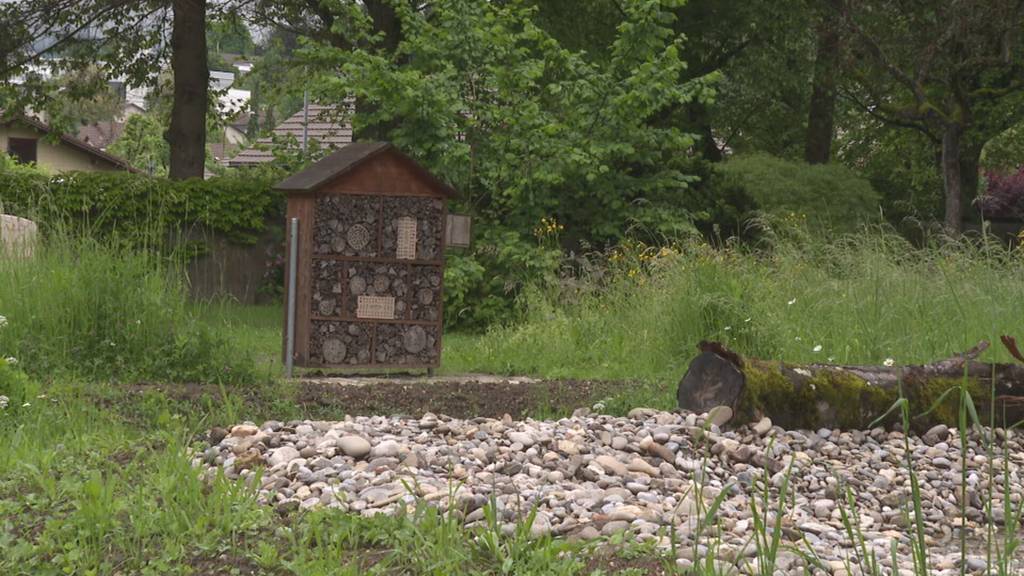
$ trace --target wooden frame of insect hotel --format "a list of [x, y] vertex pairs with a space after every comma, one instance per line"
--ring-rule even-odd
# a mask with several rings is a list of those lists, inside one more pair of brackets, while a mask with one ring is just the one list
[[296, 241], [289, 233], [289, 280], [285, 343], [285, 365], [316, 367], [400, 369], [437, 367], [440, 361], [443, 320], [443, 284], [445, 244], [467, 245], [469, 237], [447, 238], [447, 201], [457, 195], [454, 190], [388, 143], [352, 143], [274, 186], [287, 194], [287, 217]]

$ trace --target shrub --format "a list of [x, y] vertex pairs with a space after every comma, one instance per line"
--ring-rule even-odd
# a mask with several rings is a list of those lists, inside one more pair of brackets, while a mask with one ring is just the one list
[[0, 334], [0, 351], [17, 358], [19, 364], [28, 374], [40, 377], [67, 374], [98, 379], [147, 379], [167, 381], [234, 381], [249, 376], [245, 357], [229, 347], [228, 342], [192, 316], [187, 305], [187, 295], [172, 260], [145, 252], [133, 252], [86, 237], [55, 236], [48, 239], [31, 260], [0, 259], [0, 312], [7, 320]]
[[555, 277], [561, 260], [561, 252], [549, 242], [537, 242], [515, 231], [496, 227], [490, 227], [483, 231], [470, 252], [448, 254], [445, 275], [445, 319], [447, 324], [475, 328], [494, 323], [504, 323], [516, 319], [522, 310], [517, 298], [526, 286], [547, 283]]
[[1011, 172], [990, 172], [986, 174], [987, 187], [984, 195], [978, 198], [977, 205], [981, 213], [986, 217], [1007, 218], [1019, 218], [1024, 217], [1024, 168]]
[[723, 185], [741, 187], [752, 200], [756, 209], [770, 216], [795, 216], [801, 220], [805, 219], [812, 228], [823, 228], [838, 231], [850, 231], [878, 216], [879, 197], [869, 182], [846, 167], [838, 164], [814, 165], [774, 157], [762, 154], [752, 154], [736, 157], [722, 164], [720, 169], [725, 178]]
[[239, 243], [252, 243], [263, 229], [268, 216], [283, 214], [283, 196], [270, 188], [281, 174], [271, 169], [236, 172], [207, 180], [195, 179], [176, 181], [125, 172], [73, 172], [50, 176], [38, 168], [21, 166], [7, 160], [0, 160], [0, 207], [4, 212], [35, 219], [46, 229], [68, 225], [75, 232], [95, 237], [116, 238], [136, 246], [161, 246], [176, 232], [199, 225]]

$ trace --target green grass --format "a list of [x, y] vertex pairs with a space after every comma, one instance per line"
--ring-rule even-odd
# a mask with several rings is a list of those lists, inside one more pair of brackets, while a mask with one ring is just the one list
[[[585, 278], [532, 298], [529, 316], [525, 323], [492, 329], [481, 337], [446, 336], [445, 369], [565, 377], [633, 380], [641, 383], [627, 392], [623, 402], [671, 407], [675, 388], [701, 340], [720, 340], [746, 356], [790, 361], [880, 364], [888, 357], [905, 364], [930, 362], [966, 350], [983, 338], [996, 343], [1000, 334], [1019, 334], [1024, 324], [1024, 252], [994, 245], [948, 244], [916, 249], [894, 235], [875, 232], [836, 239], [832, 243], [782, 242], [771, 251], [715, 250], [700, 244], [684, 244], [677, 253], [658, 256], [647, 250], [622, 253], [598, 282]], [[1010, 357], [997, 344], [985, 357], [1006, 362]]]
[[18, 359], [30, 374], [47, 379], [60, 375], [98, 380], [139, 380], [229, 382], [253, 380], [247, 353], [197, 320], [189, 310], [187, 297], [175, 259], [121, 249], [118, 245], [56, 233], [29, 259], [0, 258], [0, 314], [6, 318], [7, 326], [0, 330], [0, 352]]
[[284, 307], [279, 304], [243, 305], [231, 300], [216, 301], [192, 304], [190, 308], [193, 315], [200, 319], [216, 333], [231, 341], [234, 347], [247, 353], [253, 373], [260, 378], [272, 379], [281, 375], [283, 370], [282, 355], [282, 338]]

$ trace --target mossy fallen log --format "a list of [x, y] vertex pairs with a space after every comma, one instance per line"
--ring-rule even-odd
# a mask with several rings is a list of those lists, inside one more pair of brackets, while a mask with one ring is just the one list
[[[847, 429], [864, 428], [886, 413], [902, 393], [908, 400], [913, 428], [921, 429], [940, 423], [956, 425], [959, 412], [960, 394], [955, 391], [944, 396], [947, 390], [964, 386], [970, 393], [980, 419], [985, 425], [1006, 426], [1024, 420], [1024, 366], [1016, 364], [994, 364], [975, 360], [988, 346], [987, 341], [958, 356], [930, 364], [905, 366], [848, 366], [821, 364], [800, 365], [774, 361], [741, 358], [718, 343], [701, 342], [699, 355], [693, 359], [677, 390], [677, 398], [680, 409], [704, 412], [717, 405], [729, 405], [734, 411], [734, 421], [749, 422], [766, 415], [775, 423], [786, 428], [816, 429], [821, 427]], [[891, 414], [885, 423], [897, 421], [899, 414]], [[992, 412], [995, 416], [994, 422], [989, 422]]]

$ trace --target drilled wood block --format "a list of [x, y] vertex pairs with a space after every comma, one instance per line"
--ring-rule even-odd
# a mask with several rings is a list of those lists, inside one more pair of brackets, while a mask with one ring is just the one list
[[356, 317], [360, 319], [383, 319], [390, 320], [395, 319], [395, 300], [393, 296], [372, 296], [360, 295], [357, 299]]
[[397, 239], [396, 258], [401, 259], [412, 260], [416, 258], [417, 224], [415, 218], [407, 217], [401, 217], [397, 219]]

